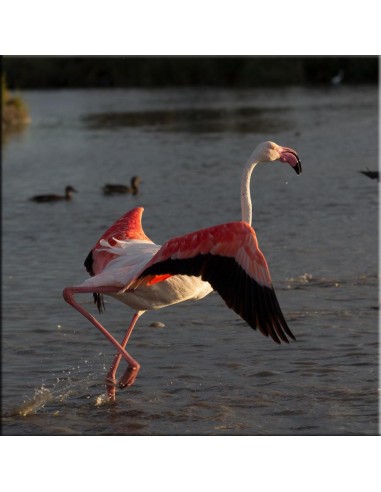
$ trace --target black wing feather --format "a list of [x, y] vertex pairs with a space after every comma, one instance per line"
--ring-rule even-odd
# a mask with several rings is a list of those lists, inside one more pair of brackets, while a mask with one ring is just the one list
[[286, 322], [282, 313], [273, 288], [261, 285], [248, 275], [242, 267], [231, 257], [208, 254], [199, 254], [191, 258], [179, 259], [168, 259], [149, 266], [140, 274], [139, 278], [151, 275], [160, 275], [164, 274], [198, 276], [210, 283], [214, 290], [218, 292], [224, 300], [227, 306], [232, 309], [240, 316], [254, 329], [258, 329], [266, 336], [270, 336], [278, 344], [281, 340], [288, 343], [287, 337], [295, 339]]
[[[94, 291], [93, 296], [94, 302], [97, 306], [99, 313], [101, 313], [106, 310], [105, 309], [104, 299], [103, 294], [95, 292]], [[84, 262], [84, 265], [87, 271], [90, 275], [90, 276], [94, 276], [93, 265], [94, 259], [92, 250], [91, 250], [86, 258]]]

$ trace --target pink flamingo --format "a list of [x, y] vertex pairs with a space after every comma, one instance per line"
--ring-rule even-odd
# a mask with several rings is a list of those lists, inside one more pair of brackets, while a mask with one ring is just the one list
[[[162, 246], [153, 243], [145, 234], [141, 225], [143, 207], [135, 208], [124, 215], [107, 230], [92, 249], [85, 261], [85, 267], [91, 276], [80, 285], [65, 288], [63, 292], [64, 299], [90, 321], [113, 344], [117, 351], [106, 378], [107, 393], [110, 400], [115, 400], [116, 372], [122, 357], [126, 360], [128, 367], [118, 383], [120, 388], [133, 385], [141, 365], [124, 349], [137, 321], [146, 310], [157, 309], [188, 300], [199, 300], [215, 289], [221, 296], [227, 305], [243, 318], [251, 327], [270, 337], [277, 343], [288, 342], [288, 337], [295, 339], [288, 326], [282, 313], [273, 288], [266, 259], [259, 248], [255, 232], [251, 226], [252, 210], [250, 191], [250, 179], [252, 171], [258, 163], [277, 161], [286, 162], [291, 165], [297, 174], [301, 174], [301, 163], [294, 149], [280, 146], [272, 142], [264, 142], [253, 151], [243, 170], [241, 186], [241, 198], [242, 220], [211, 227], [171, 239]], [[92, 293], [100, 313], [104, 307], [103, 294], [114, 297], [132, 308], [135, 312], [121, 344], [82, 306], [73, 297], [79, 293]]]

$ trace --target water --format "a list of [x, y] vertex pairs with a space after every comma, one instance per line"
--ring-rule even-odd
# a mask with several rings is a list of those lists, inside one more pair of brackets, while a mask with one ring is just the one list
[[[231, 435], [378, 434], [378, 184], [358, 172], [363, 169], [378, 169], [378, 98], [376, 86], [309, 89], [297, 88], [266, 90], [154, 90], [32, 91], [24, 93], [33, 121], [27, 130], [8, 139], [3, 148], [3, 243], [2, 432], [7, 435], [78, 434]], [[143, 226], [147, 235], [160, 244], [172, 236], [240, 218], [239, 188], [242, 165], [258, 142], [269, 139], [297, 149], [304, 168], [300, 178], [287, 166], [279, 163], [257, 166], [252, 177], [253, 221], [261, 248], [268, 261], [278, 299], [297, 341], [280, 347], [248, 327], [215, 293], [197, 303], [186, 303], [143, 315], [127, 347], [142, 367], [134, 386], [117, 393], [117, 404], [106, 403], [104, 379], [115, 350], [92, 325], [62, 300], [62, 288], [87, 278], [83, 262], [96, 240], [117, 218], [136, 205], [144, 206]], [[109, 298], [101, 321], [120, 340], [133, 314], [125, 305]], [[139, 196], [103, 197], [101, 187], [107, 182], [127, 183], [137, 173], [143, 180]], [[68, 183], [79, 190], [71, 203], [37, 204], [27, 201], [30, 196], [47, 192], [62, 193]], [[91, 295], [78, 297], [95, 315]]]

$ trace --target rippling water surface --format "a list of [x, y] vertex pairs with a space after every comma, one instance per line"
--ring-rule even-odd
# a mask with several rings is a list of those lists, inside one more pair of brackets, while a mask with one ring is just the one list
[[[3, 148], [3, 245], [2, 434], [252, 434], [378, 434], [378, 184], [358, 172], [378, 165], [378, 112], [377, 87], [312, 89], [256, 90], [117, 90], [25, 92], [32, 119], [31, 127], [7, 140]], [[146, 234], [159, 244], [172, 236], [240, 218], [239, 186], [242, 166], [254, 147], [266, 138], [297, 149], [304, 168], [300, 178], [287, 166], [279, 163], [258, 166], [252, 176], [253, 222], [261, 248], [267, 258], [280, 305], [298, 341], [280, 347], [250, 328], [214, 293], [198, 303], [185, 303], [142, 316], [128, 345], [130, 352], [142, 365], [134, 387], [118, 392], [116, 405], [105, 402], [104, 378], [115, 351], [91, 324], [62, 300], [62, 287], [80, 283], [87, 275], [82, 263], [100, 235], [122, 214], [137, 205], [145, 206], [143, 224]], [[132, 317], [132, 310], [110, 298], [101, 320], [119, 340]], [[103, 197], [101, 187], [107, 182], [127, 183], [137, 173], [143, 180], [138, 196]], [[62, 193], [68, 183], [78, 190], [72, 202], [38, 205], [27, 200], [30, 196], [47, 192]], [[90, 295], [80, 299], [95, 314]]]

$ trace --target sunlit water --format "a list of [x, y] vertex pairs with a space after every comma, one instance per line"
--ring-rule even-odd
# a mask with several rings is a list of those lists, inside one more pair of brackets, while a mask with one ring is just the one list
[[[378, 183], [359, 173], [362, 169], [378, 169], [378, 103], [376, 86], [308, 89], [295, 88], [270, 90], [117, 90], [24, 92], [33, 122], [24, 132], [10, 137], [3, 147], [3, 235], [2, 434], [378, 434]], [[99, 332], [62, 299], [62, 287], [79, 283], [88, 276], [82, 263], [100, 235], [122, 214], [138, 204], [145, 207], [143, 223], [146, 234], [159, 244], [172, 236], [240, 218], [239, 184], [242, 166], [254, 147], [266, 138], [297, 149], [304, 168], [300, 178], [287, 166], [279, 163], [256, 167], [252, 179], [253, 221], [262, 251], [266, 254], [278, 299], [297, 341], [280, 347], [250, 328], [214, 293], [198, 303], [185, 303], [142, 316], [127, 347], [142, 367], [134, 386], [117, 393], [117, 404], [110, 404], [105, 397], [104, 379], [115, 351]], [[90, 295], [79, 298], [120, 340], [133, 314], [125, 305], [108, 299], [105, 315], [97, 315]], [[135, 173], [143, 178], [139, 196], [103, 197], [101, 187], [107, 182], [127, 183]], [[78, 190], [72, 202], [37, 205], [27, 198], [40, 193], [62, 193], [68, 183]]]

